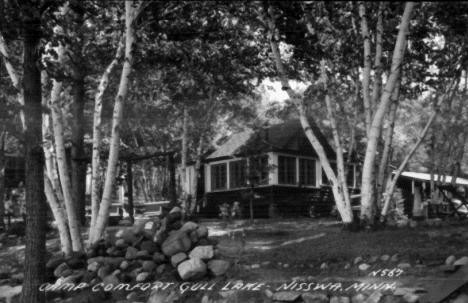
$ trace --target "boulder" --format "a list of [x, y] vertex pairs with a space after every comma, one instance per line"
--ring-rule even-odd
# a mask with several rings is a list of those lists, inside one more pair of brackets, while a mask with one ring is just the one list
[[148, 251], [144, 250], [137, 252], [137, 259], [147, 260], [151, 260], [152, 259], [152, 255], [149, 254]]
[[67, 269], [69, 269], [69, 265], [67, 263], [63, 263], [59, 265], [54, 271], [54, 275], [57, 279], [58, 278], [62, 276], [62, 272]]
[[85, 268], [86, 266], [86, 262], [84, 259], [76, 257], [71, 257], [71, 258], [67, 260], [67, 264], [73, 269], [78, 269]]
[[[192, 243], [193, 244], [197, 244], [199, 240], [198, 235], [196, 231], [192, 231], [189, 235], [189, 238]], [[209, 244], [204, 244], [207, 245]]]
[[182, 219], [182, 213], [180, 211], [176, 211], [174, 212], [170, 212], [165, 218], [168, 226], [172, 225], [173, 223]]
[[137, 258], [138, 249], [137, 249], [133, 247], [128, 247], [126, 251], [126, 253], [125, 258], [129, 260], [133, 260]]
[[111, 247], [106, 250], [106, 254], [112, 256], [113, 254], [117, 249], [116, 247]]
[[185, 253], [181, 252], [180, 252], [171, 257], [171, 263], [173, 267], [176, 267], [181, 263], [187, 259], [187, 255]]
[[461, 293], [463, 294], [458, 295], [456, 299], [452, 302], [455, 303], [468, 303], [468, 294], [464, 293]]
[[158, 275], [162, 275], [166, 268], [166, 264], [163, 264], [159, 265], [156, 271], [156, 272]]
[[361, 262], [363, 262], [363, 258], [359, 256], [360, 257], [356, 257], [354, 261], [354, 265], [356, 265]]
[[18, 286], [12, 287], [8, 285], [2, 285], [4, 286], [0, 286], [0, 299], [5, 298], [6, 300], [6, 302], [11, 302], [13, 297], [20, 295], [22, 291], [22, 286]]
[[349, 303], [350, 301], [351, 300], [347, 297], [343, 296], [332, 296], [330, 300], [330, 303]]
[[107, 275], [102, 281], [102, 282], [104, 285], [104, 287], [108, 285], [110, 285], [117, 286], [120, 282], [119, 278], [115, 275]]
[[398, 268], [402, 270], [407, 270], [411, 268], [411, 264], [407, 263], [401, 263], [397, 265], [397, 269]]
[[224, 274], [228, 270], [230, 266], [230, 262], [223, 260], [212, 260], [207, 263], [208, 270], [209, 269], [215, 276], [219, 276]]
[[54, 255], [48, 262], [47, 261], [46, 268], [56, 268], [61, 264], [66, 262], [66, 260], [63, 256], [62, 254], [56, 254], [58, 255]]
[[149, 280], [150, 278], [150, 274], [146, 272], [142, 272], [138, 274], [136, 278], [136, 282], [145, 282]]
[[208, 237], [208, 231], [207, 227], [203, 226], [199, 226], [199, 227], [196, 231], [199, 239], [204, 239]]
[[94, 272], [86, 271], [88, 272], [85, 272], [81, 280], [82, 283], [85, 283], [90, 284], [92, 280], [96, 278], [98, 273]]
[[180, 276], [183, 280], [196, 279], [205, 276], [206, 272], [206, 266], [204, 262], [200, 259], [191, 259], [181, 263], [178, 267], [178, 272]]
[[115, 246], [121, 248], [123, 248], [128, 246], [126, 241], [124, 240], [126, 239], [119, 239], [115, 242]]
[[329, 301], [329, 300], [326, 294], [318, 292], [317, 293], [313, 292], [304, 292], [306, 293], [302, 293], [302, 298], [305, 303], [328, 303]]
[[144, 229], [145, 229], [145, 225], [147, 222], [151, 222], [151, 220], [147, 218], [140, 218], [136, 219], [132, 227], [132, 228], [134, 235], [140, 235], [142, 234]]
[[158, 252], [156, 252], [155, 254], [154, 252], [152, 259], [157, 263], [161, 263], [165, 261], [165, 257], [162, 253]]
[[463, 266], [468, 264], [468, 257], [466, 256], [464, 256], [453, 263], [454, 266]]
[[190, 249], [191, 245], [190, 239], [188, 238], [187, 234], [181, 231], [175, 231], [163, 242], [162, 247], [162, 252], [167, 256], [171, 257], [176, 254], [180, 252], [186, 252]]
[[198, 224], [194, 223], [195, 222], [187, 221], [180, 229], [180, 230], [187, 233], [188, 235], [195, 231], [197, 228], [198, 230]]
[[367, 264], [364, 263], [359, 265], [359, 270], [364, 271], [368, 270], [371, 266]]
[[211, 246], [197, 246], [190, 252], [189, 256], [191, 259], [195, 259], [197, 258], [203, 260], [208, 260], [212, 258], [213, 258], [213, 247]]
[[65, 269], [61, 272], [61, 276], [65, 278], [70, 276], [73, 275], [73, 270], [71, 268], [67, 268]]
[[129, 266], [130, 265], [128, 261], [126, 260], [122, 262], [120, 266], [120, 267], [122, 270], [126, 270]]
[[157, 245], [152, 241], [145, 241], [141, 243], [140, 248], [142, 250], [146, 250], [149, 254], [153, 255], [155, 252], [159, 251], [159, 249]]
[[114, 270], [113, 266], [112, 266], [109, 264], [104, 264], [103, 266], [99, 268], [98, 273], [98, 277], [102, 279], [103, 279], [107, 276], [111, 274]]
[[301, 292], [291, 291], [280, 291], [282, 292], [278, 292], [274, 293], [272, 297], [273, 301], [291, 302], [295, 302], [301, 296]]
[[144, 261], [142, 265], [142, 268], [144, 272], [151, 272], [155, 270], [156, 268], [156, 263], [155, 265], [154, 261]]
[[382, 255], [380, 259], [381, 261], [385, 262], [389, 260], [390, 258], [390, 256], [388, 255]]
[[450, 255], [452, 256], [449, 256], [446, 260], [445, 264], [447, 265], [451, 265], [456, 261], [456, 257], [454, 255]]

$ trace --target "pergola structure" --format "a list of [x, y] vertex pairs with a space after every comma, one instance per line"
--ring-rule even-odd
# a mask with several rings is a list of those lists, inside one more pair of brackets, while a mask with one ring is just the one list
[[[139, 155], [135, 153], [119, 154], [119, 161], [123, 161], [127, 163], [127, 174], [128, 196], [129, 212], [132, 225], [134, 221], [134, 211], [133, 188], [133, 178], [132, 167], [133, 163], [143, 160], [161, 157], [165, 157], [168, 161], [168, 168], [170, 173], [169, 186], [169, 208], [176, 206], [177, 200], [176, 191], [176, 187], [175, 164], [174, 157], [175, 151], [171, 151], [167, 152], [158, 152], [150, 153], [143, 155]], [[75, 158], [72, 160], [77, 161], [91, 163], [91, 157], [82, 157], [78, 158]], [[102, 154], [100, 159], [104, 159], [108, 158], [108, 154]]]

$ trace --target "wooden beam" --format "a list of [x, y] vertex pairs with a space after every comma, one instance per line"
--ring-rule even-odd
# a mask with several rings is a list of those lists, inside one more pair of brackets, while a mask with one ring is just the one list
[[177, 205], [176, 186], [175, 167], [175, 163], [173, 154], [167, 156], [169, 162], [168, 163], [168, 167], [170, 174], [169, 190], [170, 208], [172, 208], [176, 206]]

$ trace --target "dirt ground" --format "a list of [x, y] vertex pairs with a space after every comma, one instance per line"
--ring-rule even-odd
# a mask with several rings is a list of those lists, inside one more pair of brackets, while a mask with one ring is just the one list
[[[304, 281], [314, 279], [319, 280], [336, 279], [366, 281], [381, 280], [390, 277], [372, 276], [373, 271], [396, 268], [403, 263], [407, 263], [411, 266], [397, 279], [401, 285], [427, 287], [448, 275], [439, 270], [439, 266], [444, 264], [448, 256], [453, 255], [457, 258], [468, 256], [468, 242], [467, 221], [456, 220], [447, 222], [441, 227], [420, 226], [413, 228], [386, 229], [368, 233], [364, 232], [356, 233], [342, 231], [340, 223], [331, 219], [299, 219], [283, 220], [257, 220], [252, 224], [248, 221], [234, 221], [225, 226], [218, 220], [202, 220], [199, 224], [208, 226], [210, 236], [219, 240], [230, 239], [242, 243], [243, 248], [240, 253], [229, 257], [236, 265], [228, 274], [228, 279], [248, 281], [262, 281], [282, 283], [295, 278]], [[7, 265], [13, 273], [20, 273], [24, 257], [24, 243], [18, 238], [9, 241], [0, 248], [0, 264]], [[59, 251], [59, 239], [51, 237], [47, 243], [48, 250], [53, 253]], [[113, 234], [122, 227], [115, 226], [108, 229], [108, 234]], [[383, 255], [395, 256], [394, 260], [381, 261]], [[370, 265], [366, 271], [359, 270], [359, 265], [364, 263]], [[355, 263], [357, 257], [363, 258], [359, 262]]]

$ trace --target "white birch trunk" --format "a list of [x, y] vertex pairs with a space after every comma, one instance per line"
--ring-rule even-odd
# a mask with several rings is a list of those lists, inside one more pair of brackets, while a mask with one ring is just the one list
[[186, 208], [188, 207], [187, 202], [187, 192], [191, 189], [187, 188], [187, 146], [188, 128], [187, 130], [188, 124], [188, 111], [186, 106], [184, 106], [183, 121], [182, 143], [181, 168], [182, 190], [183, 188], [182, 199], [182, 203], [183, 213], [187, 213], [188, 209]]
[[45, 194], [50, 206], [54, 216], [59, 232], [61, 242], [62, 252], [64, 252], [66, 256], [69, 256], [73, 250], [72, 243], [70, 236], [67, 219], [66, 210], [62, 206], [55, 193], [52, 187], [52, 184], [47, 174], [44, 174], [44, 182]]
[[371, 98], [372, 111], [375, 112], [377, 108], [378, 102], [381, 95], [382, 83], [382, 65], [381, 60], [383, 52], [382, 46], [383, 40], [382, 41], [383, 29], [383, 15], [385, 2], [381, 1], [379, 5], [378, 13], [378, 17], [376, 31], [376, 46], [375, 44], [376, 49], [374, 65], [375, 71], [374, 75], [374, 79], [372, 89], [372, 100]]
[[129, 83], [129, 78], [132, 68], [133, 57], [132, 48], [135, 37], [134, 19], [136, 12], [133, 1], [125, 1], [126, 14], [125, 18], [126, 28], [126, 38], [125, 61], [123, 67], [117, 96], [115, 101], [114, 108], [112, 128], [112, 133], [110, 145], [110, 150], [106, 175], [103, 195], [94, 227], [90, 232], [90, 245], [100, 240], [104, 233], [107, 223], [109, 215], [109, 208], [112, 202], [113, 190], [116, 179], [116, 171], [118, 163], [120, 142], [120, 132], [123, 110], [123, 105], [127, 95]]
[[403, 57], [407, 31], [408, 29], [410, 16], [414, 6], [414, 2], [407, 2], [405, 6], [405, 10], [403, 14], [397, 39], [393, 55], [391, 70], [389, 77], [382, 95], [381, 101], [373, 118], [372, 125], [369, 135], [363, 168], [361, 194], [361, 219], [366, 220], [372, 220], [372, 194], [373, 190], [372, 185], [372, 179], [378, 140], [380, 136], [381, 128], [386, 111], [387, 112], [390, 102], [391, 96], [395, 87], [400, 71]]
[[118, 63], [123, 51], [123, 38], [119, 44], [115, 58], [109, 65], [102, 76], [98, 88], [98, 90], [95, 96], [95, 102], [93, 122], [93, 140], [92, 163], [92, 175], [91, 204], [91, 220], [90, 231], [94, 230], [99, 210], [99, 201], [101, 197], [101, 185], [100, 160], [100, 148], [102, 140], [101, 127], [101, 122], [102, 102], [104, 93], [108, 85], [110, 75], [115, 67]]
[[194, 173], [192, 183], [192, 197], [190, 205], [190, 214], [194, 214], [197, 204], [197, 192], [198, 184], [200, 176], [201, 163], [201, 159], [203, 148], [204, 141], [203, 134], [202, 134], [199, 145], [197, 148], [196, 163], [195, 161]]
[[21, 106], [20, 116], [22, 124], [23, 130], [26, 130], [26, 127], [24, 113], [22, 109], [25, 104], [23, 88], [20, 81], [18, 74], [16, 70], [13, 66], [10, 59], [7, 45], [1, 32], [0, 33], [0, 55], [1, 53], [6, 68], [12, 82], [13, 86], [17, 91], [17, 98], [18, 102]]
[[364, 64], [362, 82], [363, 96], [365, 115], [365, 119], [366, 133], [367, 137], [369, 137], [373, 114], [372, 111], [370, 92], [370, 85], [371, 63], [371, 53], [370, 36], [367, 21], [366, 13], [365, 2], [359, 2], [359, 15], [361, 19], [361, 34], [363, 38], [364, 42]]
[[390, 110], [389, 118], [386, 136], [385, 138], [384, 147], [379, 167], [377, 181], [377, 201], [378, 205], [380, 205], [382, 198], [384, 183], [385, 179], [388, 174], [389, 157], [392, 143], [397, 110], [399, 101], [400, 80], [398, 81], [392, 96], [392, 104]]
[[[436, 118], [439, 111], [439, 108], [447, 98], [450, 92], [454, 87], [455, 79], [453, 79], [451, 83], [448, 85], [446, 90], [439, 100], [435, 106], [434, 113], [430, 117], [418, 140], [413, 148], [410, 152], [405, 158], [396, 172], [391, 182], [388, 182], [387, 187], [385, 193], [385, 200], [384, 205], [381, 212], [381, 221], [384, 221], [388, 210], [389, 204], [392, 198], [393, 193], [395, 189], [397, 181], [399, 177], [405, 168], [408, 162], [421, 144], [427, 133], [430, 127]], [[433, 171], [431, 168], [431, 188], [434, 178]], [[440, 173], [439, 178], [440, 180]]]
[[334, 110], [334, 106], [332, 103], [330, 96], [328, 92], [327, 82], [327, 78], [325, 66], [325, 62], [323, 59], [321, 62], [322, 80], [324, 83], [326, 92], [325, 97], [328, 115], [332, 129], [336, 152], [337, 162], [337, 176], [338, 182], [336, 190], [335, 188], [335, 184], [333, 184], [334, 189], [343, 200], [342, 202], [339, 202], [344, 204], [344, 208], [343, 212], [345, 217], [349, 218], [349, 222], [344, 223], [351, 223], [353, 220], [353, 216], [349, 194], [346, 177], [344, 161], [343, 153], [343, 149], [338, 131]]
[[290, 99], [297, 107], [299, 111], [301, 124], [308, 139], [319, 157], [320, 162], [328, 178], [332, 183], [332, 188], [336, 204], [344, 224], [351, 224], [353, 221], [352, 213], [350, 203], [345, 200], [344, 191], [347, 191], [347, 188], [342, 188], [340, 183], [332, 168], [323, 148], [323, 147], [313, 132], [309, 122], [305, 111], [303, 98], [294, 91], [289, 84], [289, 80], [284, 69], [278, 45], [275, 38], [276, 27], [271, 6], [268, 12], [265, 12], [269, 28], [269, 36], [270, 44], [273, 54], [278, 74], [282, 85], [282, 89], [286, 91]]
[[381, 212], [381, 221], [385, 220], [385, 219], [392, 196], [396, 186], [397, 181], [399, 177], [405, 168], [408, 162], [414, 154], [418, 148], [425, 137], [437, 113], [438, 112], [434, 112], [431, 116], [425, 127], [418, 140], [410, 152], [405, 158], [396, 172], [391, 182], [388, 183], [387, 186], [384, 205]]
[[83, 247], [81, 237], [80, 225], [76, 214], [71, 187], [68, 165], [66, 157], [64, 137], [63, 120], [62, 110], [60, 104], [60, 94], [62, 83], [54, 79], [51, 100], [51, 109], [53, 122], [56, 156], [57, 165], [59, 173], [61, 185], [67, 212], [71, 239], [74, 252], [75, 251], [83, 251]]

